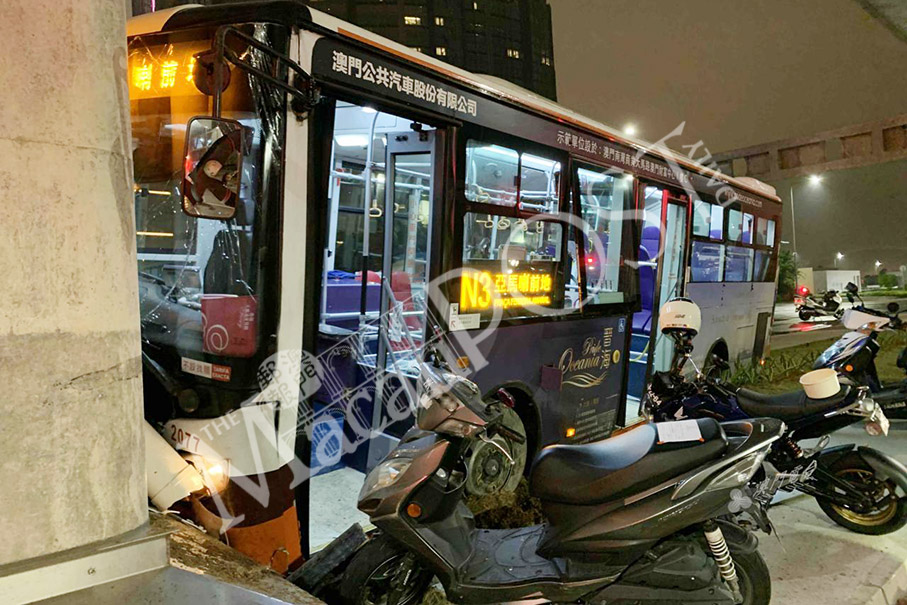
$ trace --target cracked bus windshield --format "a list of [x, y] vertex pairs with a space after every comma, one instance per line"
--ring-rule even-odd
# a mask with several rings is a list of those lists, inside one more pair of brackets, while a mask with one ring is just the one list
[[136, 238], [139, 266], [142, 336], [149, 343], [174, 349], [182, 358], [207, 359], [203, 354], [231, 358], [249, 358], [257, 351], [260, 295], [263, 278], [257, 270], [256, 227], [260, 225], [263, 205], [261, 155], [266, 143], [260, 113], [260, 99], [245, 74], [233, 69], [223, 96], [223, 117], [238, 120], [251, 130], [251, 154], [244, 160], [236, 215], [228, 221], [193, 218], [182, 212], [180, 191], [187, 121], [194, 116], [211, 114], [212, 97], [204, 95], [194, 86], [196, 54], [209, 48], [210, 40], [173, 41], [159, 37], [133, 39], [128, 50], [135, 181]]

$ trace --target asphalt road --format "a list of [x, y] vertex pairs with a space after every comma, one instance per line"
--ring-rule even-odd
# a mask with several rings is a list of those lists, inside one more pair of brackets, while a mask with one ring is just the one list
[[[804, 321], [800, 320], [797, 314], [793, 303], [778, 303], [775, 307], [774, 321], [772, 329], [771, 349], [777, 350], [826, 339], [839, 337], [846, 331], [838, 320], [831, 317], [822, 317]], [[884, 309], [888, 303], [894, 301], [899, 303], [902, 309], [907, 310], [907, 299], [903, 299], [888, 297], [867, 297], [866, 306], [871, 308]], [[847, 302], [844, 307], [849, 307]]]

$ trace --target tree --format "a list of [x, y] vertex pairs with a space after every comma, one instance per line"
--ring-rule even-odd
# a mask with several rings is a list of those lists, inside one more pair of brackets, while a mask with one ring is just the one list
[[897, 274], [885, 273], [881, 273], [878, 278], [880, 287], [887, 289], [897, 288], [898, 283]]
[[780, 252], [778, 261], [779, 265], [778, 300], [792, 300], [796, 290], [798, 274], [798, 269], [796, 257], [791, 251], [785, 250]]

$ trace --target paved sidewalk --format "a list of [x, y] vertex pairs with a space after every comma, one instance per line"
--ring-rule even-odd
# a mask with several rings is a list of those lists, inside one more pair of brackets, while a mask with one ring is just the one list
[[[773, 579], [773, 605], [863, 605], [896, 605], [898, 600], [907, 597], [907, 527], [887, 536], [869, 536], [856, 534], [834, 524], [820, 509], [814, 499], [808, 496], [797, 496], [773, 507], [770, 514], [782, 540], [760, 534], [760, 547], [767, 560]], [[884, 451], [907, 464], [907, 422], [893, 422], [889, 438], [872, 438], [859, 425], [835, 433], [832, 443], [858, 443]]]
[[772, 604], [791, 605], [821, 604], [826, 605], [895, 605], [898, 599], [907, 596], [907, 528], [886, 536], [867, 536], [850, 532], [836, 525], [821, 511], [812, 497], [800, 496], [773, 507], [771, 516], [778, 530], [781, 540], [760, 534], [760, 549], [765, 556], [772, 574], [773, 590]]

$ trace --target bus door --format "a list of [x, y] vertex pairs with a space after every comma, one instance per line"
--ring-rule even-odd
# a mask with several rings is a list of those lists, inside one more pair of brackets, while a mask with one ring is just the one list
[[433, 203], [441, 198], [437, 148], [442, 134], [409, 118], [362, 104], [337, 101], [334, 111], [332, 147], [324, 166], [329, 168], [324, 272], [317, 351], [320, 387], [312, 398], [309, 516], [309, 545], [314, 550], [330, 542], [353, 523], [368, 521], [356, 508], [357, 495], [365, 475], [413, 424], [414, 380], [425, 334]]
[[686, 248], [688, 204], [679, 193], [659, 185], [641, 182], [639, 190], [641, 198], [642, 226], [638, 261], [639, 265], [641, 310], [634, 314], [631, 338], [630, 372], [626, 413], [627, 420], [631, 421], [638, 416], [638, 405], [651, 371], [667, 369], [671, 363], [672, 344], [658, 333], [658, 312], [661, 306], [670, 299], [683, 293], [684, 275], [684, 256]]
[[657, 315], [662, 306], [675, 297], [682, 296], [684, 292], [685, 258], [687, 231], [688, 203], [683, 198], [674, 197], [667, 191], [663, 217], [663, 252], [660, 264], [660, 273], [658, 303], [653, 312], [653, 325], [655, 345], [653, 365], [653, 371], [665, 371], [670, 369], [673, 355], [673, 341], [658, 330]]
[[371, 423], [379, 436], [370, 440], [368, 462], [369, 468], [381, 461], [413, 423], [413, 413], [416, 403], [415, 379], [419, 373], [418, 365], [426, 336], [431, 233], [436, 184], [440, 182], [439, 163], [435, 161], [436, 131], [417, 129], [404, 132], [386, 133], [386, 176], [384, 210], [384, 231], [380, 318], [377, 325], [378, 334], [376, 367], [384, 370], [376, 373], [376, 399]]

